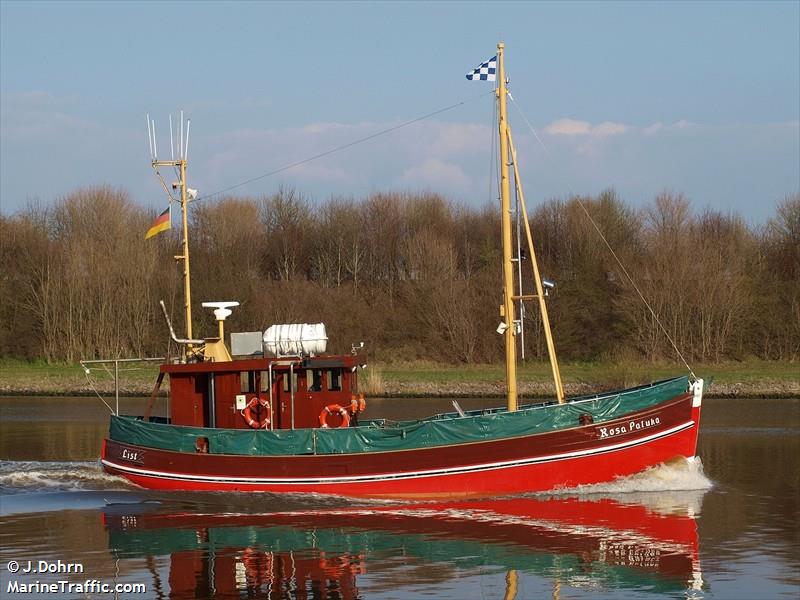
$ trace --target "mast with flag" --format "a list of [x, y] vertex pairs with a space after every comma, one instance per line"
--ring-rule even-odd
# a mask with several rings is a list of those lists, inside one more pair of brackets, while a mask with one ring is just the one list
[[[503, 252], [503, 302], [500, 308], [501, 323], [496, 331], [504, 335], [506, 360], [507, 406], [509, 411], [517, 410], [516, 344], [517, 323], [515, 317], [515, 302], [538, 300], [558, 402], [565, 402], [564, 393], [548, 316], [544, 290], [536, 258], [524, 203], [524, 198], [507, 115], [507, 80], [504, 63], [504, 45], [501, 41], [497, 47], [497, 54], [479, 65], [465, 76], [470, 81], [498, 81], [495, 92], [498, 104], [498, 127], [500, 158], [500, 193]], [[535, 285], [535, 294], [514, 293], [513, 254], [509, 166], [514, 166], [515, 187], [519, 198], [522, 215], [525, 221], [525, 229]]]
[[[176, 260], [183, 262], [185, 325], [186, 323], [186, 338], [191, 340], [193, 336], [192, 329], [191, 296], [188, 233], [188, 203], [196, 197], [197, 192], [187, 187], [188, 146], [189, 138], [190, 120], [185, 121], [185, 133], [183, 111], [180, 111], [180, 122], [177, 128], [178, 141], [176, 149], [174, 142], [172, 117], [170, 115], [170, 146], [171, 156], [170, 160], [159, 160], [157, 150], [155, 123], [147, 114], [148, 136], [150, 146], [151, 164], [162, 186], [170, 200], [170, 207], [173, 201], [180, 202], [182, 217], [182, 254], [174, 256]], [[146, 239], [170, 227], [167, 223], [171, 223], [169, 208], [158, 217], [147, 233]], [[159, 171], [159, 167], [172, 167], [178, 179], [169, 187]], [[191, 352], [192, 346], [188, 344], [185, 348], [187, 357]], [[173, 197], [172, 191], [180, 191], [179, 200]], [[160, 222], [163, 217], [164, 221]]]

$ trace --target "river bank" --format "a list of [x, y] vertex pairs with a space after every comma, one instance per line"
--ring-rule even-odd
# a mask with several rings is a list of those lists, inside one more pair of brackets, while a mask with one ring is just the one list
[[[504, 395], [504, 367], [500, 365], [450, 365], [416, 362], [390, 365], [371, 365], [359, 375], [361, 388], [369, 397], [431, 396], [450, 397], [500, 397]], [[101, 394], [113, 396], [115, 389], [112, 369], [94, 368], [87, 375], [79, 365], [34, 363], [10, 360], [0, 361], [0, 395], [36, 395], [73, 396]], [[768, 397], [773, 398], [800, 397], [800, 364], [751, 360], [743, 362], [695, 365], [694, 370], [698, 377], [713, 378], [713, 382], [707, 389], [707, 397]], [[567, 396], [574, 396], [627, 387], [680, 374], [681, 370], [672, 365], [645, 363], [573, 363], [562, 365], [561, 370]], [[552, 385], [549, 365], [545, 363], [527, 363], [519, 367], [519, 392], [522, 397], [545, 398], [552, 396]], [[157, 373], [157, 365], [120, 366], [120, 394], [127, 396], [150, 395]], [[165, 380], [161, 392], [165, 394], [169, 383]]]

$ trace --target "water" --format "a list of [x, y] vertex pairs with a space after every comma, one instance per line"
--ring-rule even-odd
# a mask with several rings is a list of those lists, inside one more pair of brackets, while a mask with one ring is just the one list
[[[421, 503], [359, 502], [308, 495], [286, 497], [267, 494], [159, 494], [142, 490], [101, 472], [96, 459], [107, 427], [107, 409], [95, 398], [24, 398], [0, 398], [0, 597], [92, 598], [97, 597], [146, 598], [453, 599], [558, 598], [798, 598], [800, 589], [800, 400], [705, 400], [698, 461], [673, 464], [612, 483], [549, 494], [457, 503]], [[412, 417], [451, 409], [448, 399], [372, 400], [366, 416]], [[123, 412], [141, 412], [143, 399], [124, 399]], [[98, 594], [99, 585], [124, 586], [118, 594]], [[485, 400], [460, 400], [465, 409], [481, 407]], [[8, 562], [16, 561], [21, 571], [9, 573]], [[42, 585], [55, 585], [56, 592], [45, 594]]]

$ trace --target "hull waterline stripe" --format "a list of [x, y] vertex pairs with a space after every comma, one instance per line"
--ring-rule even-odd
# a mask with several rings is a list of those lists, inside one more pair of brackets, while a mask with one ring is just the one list
[[364, 483], [462, 474], [481, 471], [520, 467], [536, 464], [596, 455], [630, 448], [683, 431], [696, 425], [695, 421], [689, 421], [677, 426], [637, 439], [592, 449], [500, 462], [488, 463], [443, 469], [355, 476], [342, 476], [311, 478], [280, 478], [234, 477], [199, 475], [176, 473], [137, 468], [119, 464], [106, 459], [100, 459], [103, 465], [122, 472], [142, 476], [173, 480], [246, 485], [293, 485], [355, 483]]

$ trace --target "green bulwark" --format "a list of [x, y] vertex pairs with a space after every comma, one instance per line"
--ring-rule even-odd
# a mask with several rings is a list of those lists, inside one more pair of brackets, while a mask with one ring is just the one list
[[374, 421], [357, 427], [330, 429], [264, 430], [239, 430], [189, 427], [147, 422], [129, 416], [111, 416], [110, 439], [142, 447], [194, 453], [198, 436], [208, 439], [209, 453], [230, 455], [279, 456], [317, 454], [346, 454], [417, 449], [437, 446], [511, 438], [578, 426], [579, 415], [589, 414], [597, 424], [642, 410], [687, 392], [689, 378], [684, 376], [626, 390], [572, 400], [563, 405], [549, 403], [523, 406], [515, 412], [499, 409], [471, 411], [462, 417], [456, 413], [446, 413], [422, 420], [396, 422]]

